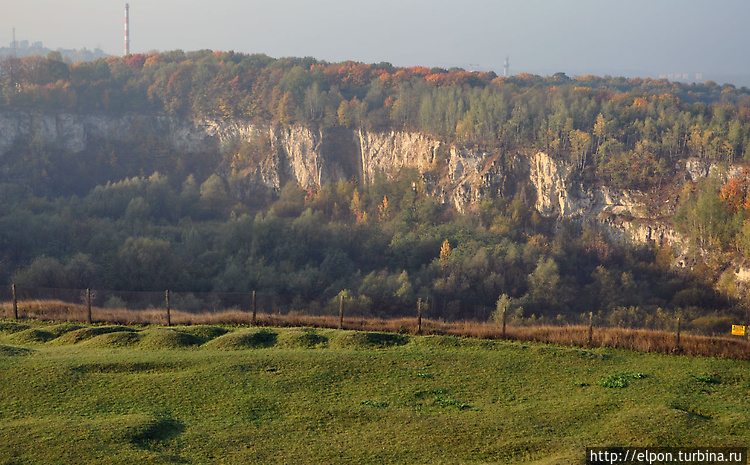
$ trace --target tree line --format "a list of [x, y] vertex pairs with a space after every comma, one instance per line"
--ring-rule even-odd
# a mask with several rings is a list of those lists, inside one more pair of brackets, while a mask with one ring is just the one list
[[375, 130], [404, 129], [426, 132], [445, 140], [508, 149], [541, 149], [574, 162], [582, 179], [622, 187], [649, 187], [662, 183], [678, 159], [689, 156], [729, 162], [750, 159], [750, 90], [727, 84], [686, 84], [650, 79], [585, 76], [571, 78], [562, 73], [547, 77], [525, 74], [501, 78], [490, 72], [469, 72], [457, 68], [395, 67], [388, 63], [369, 64], [352, 62], [329, 63], [310, 58], [272, 58], [267, 56], [208, 51], [184, 52], [179, 50], [165, 53], [139, 54], [68, 64], [57, 55], [4, 60], [0, 66], [2, 103], [9, 106], [63, 108], [80, 111], [113, 111], [162, 112], [198, 118], [229, 119], [239, 118], [284, 124], [299, 123], [324, 127], [366, 128]]

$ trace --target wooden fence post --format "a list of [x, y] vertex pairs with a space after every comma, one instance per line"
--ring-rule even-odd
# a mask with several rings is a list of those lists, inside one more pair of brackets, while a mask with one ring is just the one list
[[171, 326], [170, 302], [170, 291], [166, 289], [165, 293], [166, 301], [166, 312], [167, 326]]
[[507, 313], [507, 309], [505, 308], [503, 309], [502, 320], [502, 338], [506, 340], [506, 329]]
[[681, 317], [678, 317], [677, 321], [676, 340], [676, 349], [679, 353], [680, 349], [680, 342], [681, 322]]
[[591, 347], [593, 338], [593, 312], [590, 312], [589, 324], [588, 333], [587, 344], [590, 348]]
[[252, 291], [252, 325], [256, 325], [256, 313], [257, 309], [256, 302], [256, 291]]
[[338, 329], [343, 329], [343, 324], [344, 304], [344, 296], [343, 293], [340, 297], [339, 314], [339, 322]]
[[12, 283], [12, 289], [13, 309], [14, 319], [18, 321], [18, 308], [17, 304], [16, 285]]
[[90, 324], [92, 323], [92, 311], [91, 296], [91, 292], [90, 288], [86, 290], [87, 312], [87, 323]]
[[422, 333], [422, 301], [420, 297], [418, 300], [418, 310], [417, 329], [417, 333], [420, 334]]

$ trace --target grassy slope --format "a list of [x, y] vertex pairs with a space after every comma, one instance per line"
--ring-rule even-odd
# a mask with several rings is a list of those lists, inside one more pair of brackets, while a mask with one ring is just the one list
[[[0, 463], [581, 463], [586, 445], [745, 446], [750, 442], [750, 415], [744, 406], [750, 398], [748, 362], [635, 353], [610, 349], [584, 350], [541, 345], [470, 340], [441, 336], [418, 337], [326, 330], [229, 328], [229, 333], [218, 327], [165, 329], [156, 327], [107, 329], [32, 322], [26, 328], [0, 320]], [[626, 381], [627, 387], [606, 387]]]

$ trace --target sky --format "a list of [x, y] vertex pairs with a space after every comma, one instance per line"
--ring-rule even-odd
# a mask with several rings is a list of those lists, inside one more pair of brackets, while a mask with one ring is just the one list
[[[662, 75], [687, 74], [690, 80], [711, 80], [750, 85], [750, 26], [750, 0], [315, 0], [131, 0], [130, 5], [131, 52], [205, 49], [266, 54], [273, 57], [308, 56], [331, 62], [350, 60], [368, 63], [387, 61], [397, 66], [461, 67], [470, 70], [493, 70], [502, 76], [504, 57], [509, 56], [510, 74], [525, 72], [546, 75], [563, 72], [570, 76], [595, 75], [658, 77]], [[0, 19], [0, 46], [10, 46], [14, 27], [17, 41], [42, 42], [47, 48], [99, 48], [113, 55], [123, 54], [123, 22], [125, 1], [103, 0], [3, 0], [4, 7]]]

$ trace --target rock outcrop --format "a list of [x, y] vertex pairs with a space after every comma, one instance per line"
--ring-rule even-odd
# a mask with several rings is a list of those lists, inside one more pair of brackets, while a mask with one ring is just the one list
[[359, 129], [358, 135], [361, 163], [363, 168], [362, 179], [365, 183], [370, 183], [378, 173], [390, 176], [398, 172], [398, 170], [405, 167], [414, 168], [422, 172], [430, 170], [436, 162], [437, 153], [441, 146], [441, 142], [419, 133], [399, 132], [393, 131], [381, 133], [374, 133]]
[[[217, 163], [212, 170], [228, 178], [230, 171], [224, 151], [235, 141], [262, 141], [266, 146], [261, 159], [243, 171], [244, 193], [259, 187], [279, 190], [286, 181], [295, 181], [306, 188], [341, 179], [353, 179], [369, 184], [379, 175], [393, 177], [403, 168], [415, 169], [421, 174], [432, 194], [461, 211], [469, 210], [482, 199], [515, 194], [518, 186], [528, 186], [536, 195], [535, 206], [542, 215], [597, 220], [617, 237], [668, 243], [682, 243], [683, 239], [667, 225], [648, 215], [648, 193], [631, 190], [615, 190], [604, 186], [588, 187], [577, 181], [575, 167], [566, 161], [542, 152], [509, 154], [477, 147], [444, 142], [428, 135], [409, 131], [376, 132], [364, 130], [312, 128], [297, 124], [286, 126], [261, 125], [243, 121], [193, 121], [165, 115], [83, 114], [34, 110], [0, 110], [0, 173], [5, 155], [23, 140], [73, 153], [83, 152], [94, 138], [124, 141], [150, 134], [165, 142], [174, 150], [186, 153], [214, 152]], [[697, 179], [719, 168], [696, 160], [690, 160], [684, 164], [685, 179]], [[730, 169], [729, 176], [737, 174]]]

